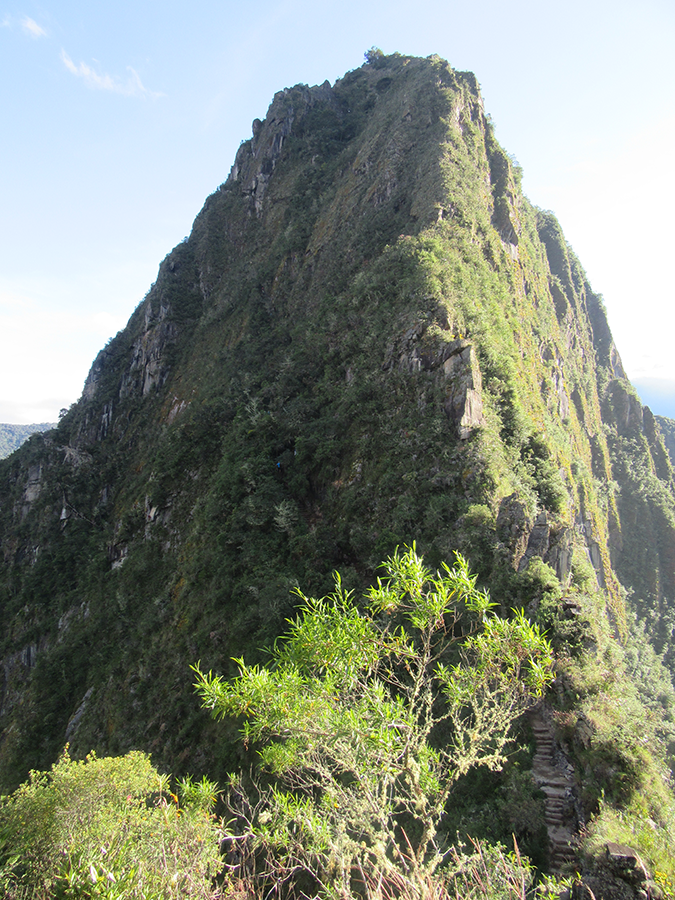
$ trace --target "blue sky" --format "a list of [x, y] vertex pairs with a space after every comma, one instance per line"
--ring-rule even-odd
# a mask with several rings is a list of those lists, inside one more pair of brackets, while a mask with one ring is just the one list
[[187, 233], [206, 196], [225, 180], [240, 142], [250, 136], [252, 119], [264, 116], [275, 91], [294, 84], [332, 81], [360, 65], [369, 46], [423, 56], [438, 52], [456, 68], [475, 71], [501, 143], [524, 167], [524, 190], [534, 204], [555, 211], [595, 290], [603, 294], [614, 335], [628, 372], [656, 411], [675, 416], [675, 290], [669, 267], [675, 244], [675, 183], [671, 171], [675, 141], [675, 5], [671, 0], [546, 2], [342, 0], [341, 4], [301, 0], [153, 2], [94, 4], [79, 0], [0, 2], [0, 211], [0, 422], [54, 421], [60, 408], [77, 400], [94, 355], [124, 324], [155, 278], [159, 262]]

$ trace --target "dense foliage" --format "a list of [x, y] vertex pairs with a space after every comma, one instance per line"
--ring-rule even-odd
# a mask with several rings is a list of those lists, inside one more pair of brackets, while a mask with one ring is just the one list
[[180, 797], [170, 791], [170, 779], [157, 773], [145, 754], [133, 751], [124, 757], [99, 759], [93, 754], [80, 762], [72, 760], [66, 752], [48, 772], [32, 772], [29, 781], [0, 802], [0, 884], [4, 897], [37, 900], [45, 898], [106, 898], [110, 900], [136, 900], [189, 898], [205, 900], [213, 895], [213, 878], [222, 866], [219, 851], [220, 831], [211, 811], [215, 801], [214, 784], [186, 779], [179, 786]]
[[[367, 897], [377, 896], [382, 882], [392, 881], [412, 894], [419, 893], [452, 853], [447, 836], [440, 830], [451, 789], [462, 776], [478, 765], [494, 770], [503, 766], [512, 723], [534, 698], [540, 697], [552, 679], [552, 650], [539, 631], [517, 612], [508, 620], [494, 615], [488, 594], [477, 590], [463, 558], [458, 555], [454, 566], [434, 575], [413, 548], [406, 548], [383, 563], [387, 577], [369, 590], [362, 612], [338, 579], [333, 594], [320, 600], [305, 597], [287, 636], [277, 644], [271, 664], [265, 669], [239, 662], [239, 675], [230, 682], [196, 668], [201, 701], [219, 717], [244, 718], [243, 740], [260, 748], [261, 766], [275, 778], [247, 817], [239, 804], [238, 829], [230, 840], [254, 843], [273, 859], [279, 881], [296, 883], [309, 874], [327, 896], [351, 897], [359, 882]], [[241, 783], [237, 780], [230, 795], [241, 795]]]

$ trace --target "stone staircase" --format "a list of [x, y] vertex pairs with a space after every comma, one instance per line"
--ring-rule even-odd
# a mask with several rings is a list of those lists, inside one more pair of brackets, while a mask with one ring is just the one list
[[567, 864], [575, 861], [574, 841], [577, 827], [577, 819], [573, 792], [574, 784], [571, 769], [556, 761], [555, 754], [555, 745], [552, 728], [546, 721], [541, 706], [532, 713], [530, 719], [536, 743], [536, 749], [532, 769], [534, 780], [545, 796], [545, 818], [550, 844], [550, 867], [552, 872], [559, 873]]

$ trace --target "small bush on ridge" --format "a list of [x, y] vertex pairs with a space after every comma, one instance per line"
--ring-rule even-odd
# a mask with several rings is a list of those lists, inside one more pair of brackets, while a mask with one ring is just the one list
[[220, 831], [210, 811], [216, 788], [215, 784], [183, 782], [183, 809], [179, 804], [179, 797], [169, 791], [169, 777], [156, 772], [147, 755], [134, 750], [123, 757], [98, 759], [92, 752], [84, 761], [74, 761], [66, 751], [49, 772], [32, 772], [29, 780], [0, 801], [0, 884], [7, 898], [76, 898], [105, 897], [111, 900], [161, 900], [178, 897], [199, 900], [212, 897], [212, 880], [220, 868], [219, 842]]

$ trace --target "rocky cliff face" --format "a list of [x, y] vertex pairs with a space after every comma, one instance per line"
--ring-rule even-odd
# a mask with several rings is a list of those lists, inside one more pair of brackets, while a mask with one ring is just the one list
[[348, 586], [360, 587], [372, 580], [377, 565], [396, 545], [416, 540], [433, 566], [461, 548], [505, 610], [522, 604], [535, 614], [553, 572], [566, 592], [589, 567], [617, 634], [626, 629], [622, 584], [648, 608], [671, 609], [675, 600], [675, 529], [673, 473], [659, 426], [628, 384], [602, 308], [552, 214], [533, 209], [519, 190], [519, 174], [496, 141], [473, 75], [454, 71], [443, 60], [393, 56], [371, 62], [331, 86], [299, 86], [277, 93], [265, 120], [253, 122], [253, 137], [241, 145], [228, 179], [207, 200], [189, 236], [162, 261], [156, 282], [127, 325], [97, 356], [79, 402], [52, 432], [36, 437], [0, 469], [0, 604], [3, 619], [0, 772], [6, 786], [52, 760], [67, 738], [76, 753], [144, 747], [173, 771], [231, 761], [231, 748], [214, 746], [190, 688], [190, 662], [227, 672], [230, 658], [259, 648], [278, 633], [291, 609], [290, 589], [299, 582], [306, 592], [326, 590], [332, 569], [340, 569]]

